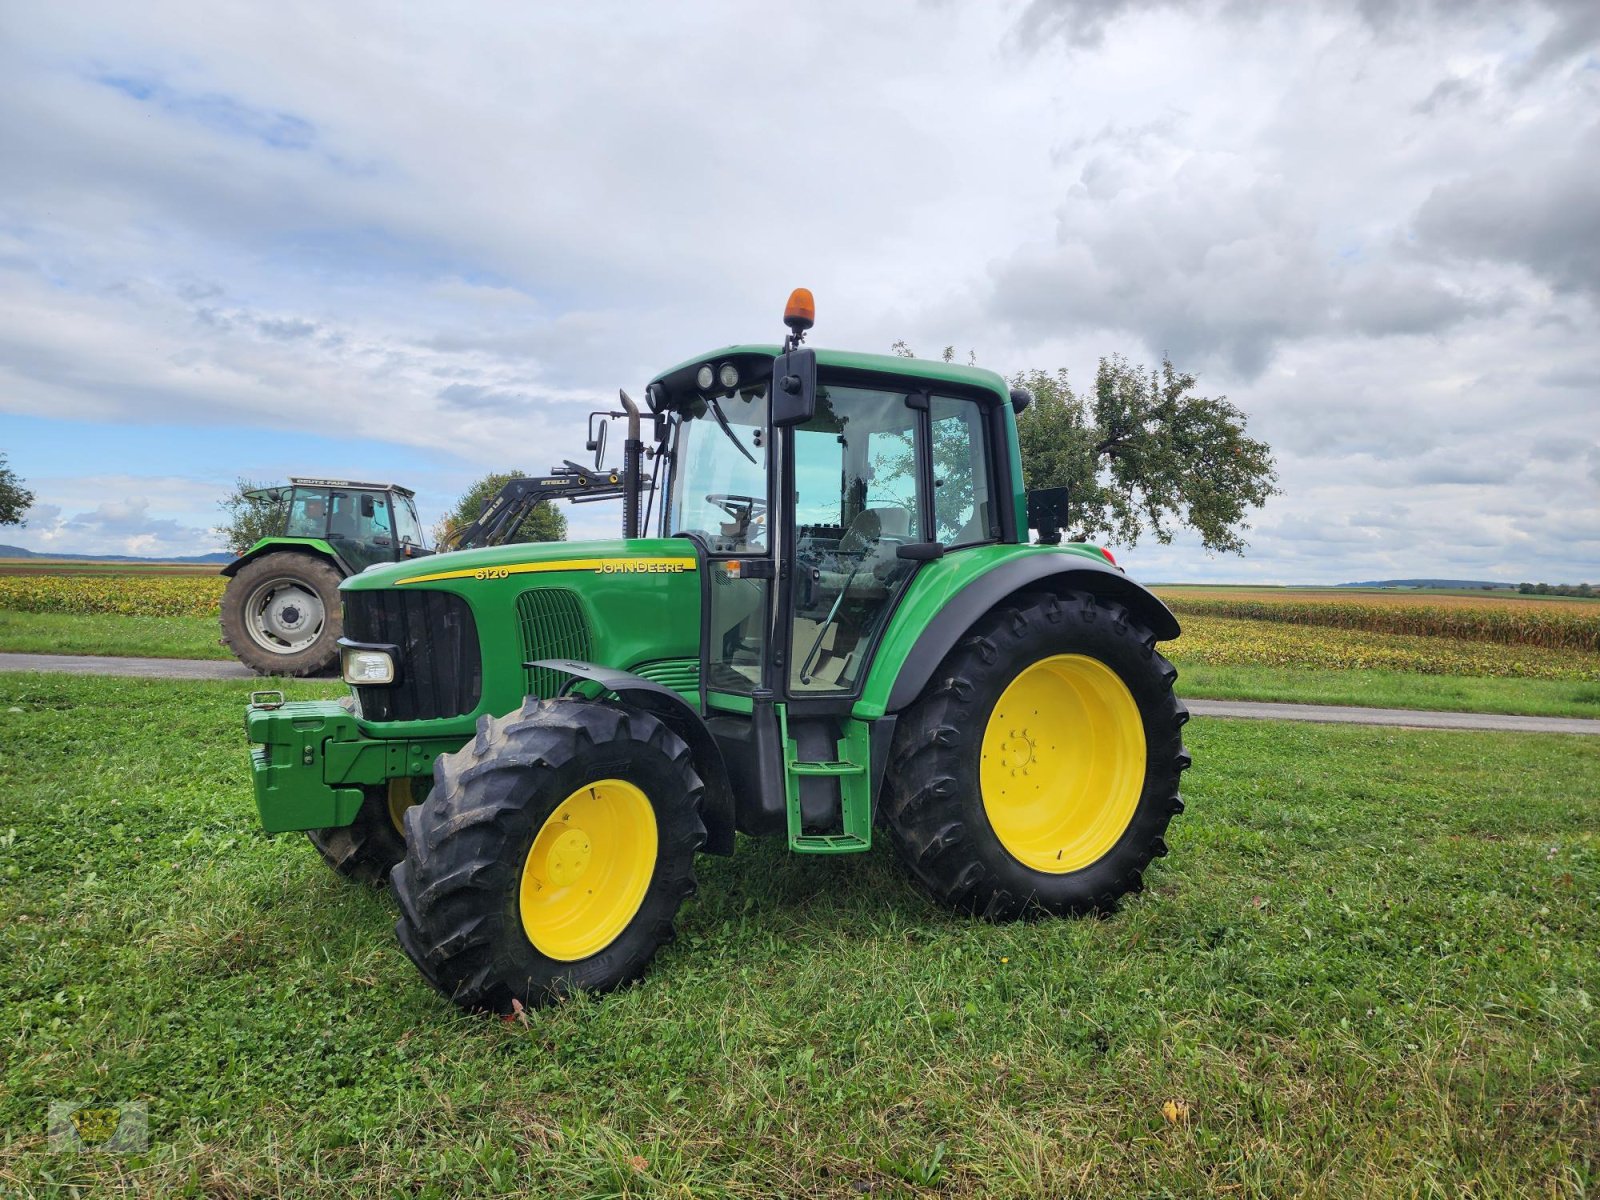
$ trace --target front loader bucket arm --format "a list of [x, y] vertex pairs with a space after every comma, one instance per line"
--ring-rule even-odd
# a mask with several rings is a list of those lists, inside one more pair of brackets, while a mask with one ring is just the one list
[[[621, 472], [596, 472], [568, 461], [547, 476], [513, 478], [486, 504], [475, 521], [450, 539], [450, 549], [458, 550], [496, 545], [506, 540], [537, 505], [547, 500], [567, 499], [577, 503], [626, 497], [630, 491]], [[641, 477], [634, 493], [650, 484], [649, 477]]]

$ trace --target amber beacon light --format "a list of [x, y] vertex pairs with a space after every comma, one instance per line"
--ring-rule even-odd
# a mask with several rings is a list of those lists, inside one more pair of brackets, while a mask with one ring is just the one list
[[809, 289], [801, 287], [793, 290], [787, 303], [784, 316], [784, 323], [797, 335], [813, 327], [815, 319], [815, 308], [813, 296]]

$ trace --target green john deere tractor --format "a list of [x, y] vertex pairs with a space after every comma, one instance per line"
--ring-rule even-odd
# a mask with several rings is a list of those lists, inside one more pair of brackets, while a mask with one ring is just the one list
[[295, 676], [314, 674], [328, 668], [337, 660], [342, 629], [338, 590], [342, 580], [376, 563], [389, 563], [430, 554], [416, 512], [412, 491], [395, 485], [293, 477], [288, 486], [259, 489], [247, 495], [268, 509], [274, 530], [221, 570], [229, 579], [220, 608], [222, 639], [239, 659], [259, 673]]
[[1172, 614], [1094, 546], [1059, 543], [1060, 493], [1024, 493], [1014, 416], [1030, 399], [989, 371], [935, 362], [802, 348], [812, 305], [802, 290], [791, 301], [785, 345], [737, 345], [690, 359], [649, 382], [647, 414], [623, 397], [629, 423], [622, 477], [635, 484], [653, 459], [653, 483], [624, 490], [623, 540], [493, 547], [374, 568], [344, 580], [342, 666], [354, 702], [291, 702], [258, 692], [246, 714], [258, 808], [267, 831], [306, 830], [338, 872], [391, 885], [399, 903], [398, 941], [427, 979], [463, 1007], [504, 1011], [577, 989], [605, 990], [641, 976], [694, 885], [697, 853], [732, 854], [737, 833], [784, 837], [796, 854], [861, 853], [880, 829], [914, 877], [942, 904], [993, 920], [1110, 910], [1140, 883], [1180, 802], [1185, 712], [1157, 643], [1180, 633]]

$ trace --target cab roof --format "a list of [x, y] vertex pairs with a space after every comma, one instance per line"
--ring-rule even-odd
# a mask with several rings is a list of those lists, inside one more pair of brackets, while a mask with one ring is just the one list
[[380, 483], [307, 477], [291, 477], [289, 481], [291, 485], [304, 486], [348, 488], [353, 490], [392, 491], [407, 497], [414, 497], [415, 491], [392, 483]]
[[[989, 369], [934, 360], [819, 348], [814, 348], [819, 368], [833, 368], [889, 374], [982, 389], [1005, 399], [1009, 399], [1009, 384], [1001, 375]], [[755, 378], [770, 377], [770, 361], [783, 352], [781, 346], [769, 344], [741, 344], [727, 346], [690, 358], [659, 374], [650, 381], [652, 385], [660, 384], [674, 400], [685, 391], [696, 391], [694, 377], [700, 367], [710, 365], [714, 368], [727, 361], [765, 365], [765, 374]]]

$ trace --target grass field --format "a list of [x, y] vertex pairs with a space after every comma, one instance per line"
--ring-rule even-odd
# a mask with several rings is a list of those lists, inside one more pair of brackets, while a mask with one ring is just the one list
[[18, 612], [0, 609], [0, 650], [25, 653], [84, 654], [138, 657], [231, 660], [232, 656], [220, 642], [219, 626], [216, 617], [181, 617], [94, 615]]
[[1307, 670], [1253, 666], [1215, 666], [1186, 663], [1180, 667], [1179, 693], [1188, 698], [1247, 700], [1372, 707], [1590, 718], [1600, 718], [1600, 682], [1436, 675], [1374, 669], [1354, 670]]
[[[810, 860], [746, 840], [732, 860], [702, 859], [700, 893], [642, 986], [506, 1022], [463, 1016], [427, 989], [391, 942], [388, 898], [339, 883], [300, 837], [265, 838], [255, 827], [238, 716], [248, 685], [0, 676], [0, 1100], [0, 1194], [203, 1196], [1043, 1196], [1588, 1196], [1600, 1183], [1600, 957], [1600, 759], [1585, 739], [1195, 721], [1187, 802], [1145, 892], [1113, 918], [992, 927], [931, 908], [886, 854]], [[45, 1110], [52, 1101], [149, 1104], [151, 1148], [138, 1158], [52, 1154], [44, 1141]]]

